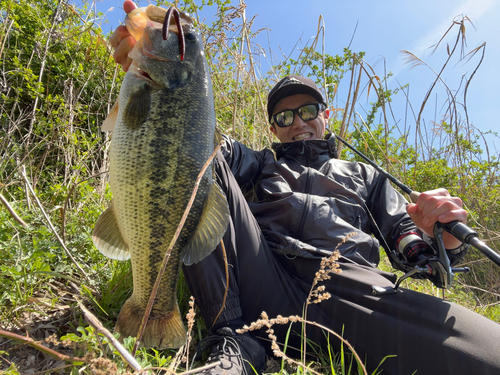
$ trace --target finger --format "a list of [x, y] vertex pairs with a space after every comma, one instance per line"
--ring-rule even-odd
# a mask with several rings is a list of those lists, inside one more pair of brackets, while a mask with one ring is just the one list
[[130, 35], [122, 40], [114, 52], [113, 57], [118, 64], [122, 65], [123, 71], [127, 71], [132, 61], [128, 56], [130, 52], [133, 48], [136, 42], [134, 38]]
[[137, 8], [137, 6], [133, 1], [127, 0], [123, 2], [123, 8], [126, 14], [130, 13], [133, 10]]
[[113, 48], [117, 48], [123, 39], [124, 39], [131, 35], [130, 33], [124, 25], [121, 25], [116, 28], [110, 39], [110, 44], [111, 44]]
[[[422, 219], [422, 224], [425, 226], [430, 226], [434, 225], [437, 220], [444, 223], [456, 220], [461, 221], [466, 220], [467, 216], [467, 212], [459, 206], [452, 200], [442, 200], [436, 199], [437, 203], [433, 205], [432, 210], [427, 212], [424, 209], [424, 215]], [[429, 203], [426, 207], [430, 207]]]
[[448, 192], [443, 188], [441, 194], [438, 193], [437, 190], [432, 195], [430, 192], [426, 193], [422, 193], [417, 202], [417, 210], [421, 215], [426, 216], [444, 204], [446, 208], [451, 209], [462, 208], [462, 202], [460, 198], [456, 197], [451, 197]]
[[435, 189], [423, 192], [419, 195], [421, 195], [424, 197], [437, 196], [451, 196], [448, 190], [443, 188], [437, 188], [439, 189]]
[[466, 210], [460, 209], [456, 209], [458, 210], [451, 210], [446, 212], [442, 214], [437, 217], [437, 220], [443, 223], [447, 223], [453, 221], [459, 221], [463, 223], [466, 223], [468, 214]]
[[132, 59], [128, 58], [126, 62], [123, 64], [122, 65], [122, 69], [126, 72], [127, 72], [129, 68], [133, 61]]
[[423, 192], [419, 194], [417, 202], [414, 202], [418, 205], [423, 208], [427, 203], [430, 199], [433, 199], [437, 197], [448, 197], [450, 196], [449, 192], [445, 189], [434, 189], [436, 190], [431, 190]]
[[418, 213], [418, 209], [417, 204], [412, 203], [408, 203], [406, 207], [406, 210], [409, 215], [414, 215]]

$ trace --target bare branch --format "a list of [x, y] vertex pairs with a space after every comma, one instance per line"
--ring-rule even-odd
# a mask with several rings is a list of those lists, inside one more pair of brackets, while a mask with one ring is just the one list
[[0, 336], [18, 341], [28, 345], [61, 361], [75, 363], [81, 362], [88, 363], [88, 361], [84, 358], [71, 357], [57, 352], [45, 346], [40, 342], [34, 340], [28, 336], [23, 336], [6, 331], [0, 329]]
[[141, 372], [142, 368], [135, 358], [128, 352], [126, 348], [121, 345], [118, 341], [101, 323], [81, 302], [77, 300], [78, 303], [84, 314], [84, 316], [88, 323], [96, 329], [100, 333], [104, 335], [115, 348], [126, 363], [128, 363], [133, 369]]
[[0, 200], [11, 214], [15, 220], [16, 221], [24, 227], [28, 226], [27, 225], [17, 214], [14, 210], [10, 205], [6, 198], [1, 194], [0, 195]]

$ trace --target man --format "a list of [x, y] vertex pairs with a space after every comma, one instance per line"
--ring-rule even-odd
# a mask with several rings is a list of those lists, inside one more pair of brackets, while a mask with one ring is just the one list
[[[186, 280], [210, 332], [207, 342], [213, 349], [207, 362], [221, 361], [219, 365], [204, 373], [229, 374], [253, 373], [249, 363], [259, 372], [265, 368], [265, 348], [269, 350], [265, 332], [238, 334], [237, 329], [258, 319], [263, 310], [271, 317], [301, 315], [322, 257], [338, 247], [341, 254], [340, 267], [342, 271], [323, 283], [332, 298], [308, 306], [307, 317], [344, 336], [354, 347], [372, 373], [385, 356], [395, 355], [380, 366], [384, 374], [456, 374], [467, 373], [500, 374], [500, 354], [498, 350], [500, 328], [497, 324], [462, 307], [430, 296], [407, 290], [381, 297], [371, 295], [371, 286], [392, 286], [396, 276], [377, 270], [380, 244], [389, 253], [395, 266], [401, 268], [410, 267], [432, 254], [432, 249], [420, 238], [422, 232], [431, 237], [435, 222], [466, 221], [467, 215], [459, 198], [452, 197], [444, 188], [422, 193], [416, 204], [409, 204], [391, 186], [388, 180], [366, 164], [337, 160], [336, 139], [326, 132], [325, 104], [321, 93], [311, 79], [290, 75], [277, 83], [268, 96], [268, 115], [272, 132], [281, 142], [273, 145], [275, 155], [271, 150], [254, 151], [227, 137], [216, 164], [217, 181], [225, 193], [230, 207], [231, 221], [223, 238], [229, 266], [229, 284], [226, 298], [225, 263], [220, 247], [199, 263], [183, 269]], [[135, 41], [121, 25], [110, 40], [115, 50], [114, 58], [126, 70], [131, 62], [127, 55]], [[326, 350], [328, 344], [338, 351], [341, 343], [309, 324], [306, 337]], [[444, 233], [443, 240], [452, 262], [457, 263], [465, 254], [466, 248], [452, 235]], [[301, 324], [293, 324], [287, 345], [300, 349]], [[274, 330], [280, 341], [284, 342], [289, 326], [275, 325]], [[124, 9], [128, 14], [136, 5], [130, 1], [124, 1]], [[400, 254], [394, 257], [390, 249], [395, 249]]]

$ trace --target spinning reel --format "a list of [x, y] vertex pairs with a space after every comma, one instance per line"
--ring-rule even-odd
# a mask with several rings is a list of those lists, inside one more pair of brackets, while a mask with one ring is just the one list
[[434, 256], [428, 257], [398, 279], [394, 287], [390, 286], [386, 287], [376, 286], [372, 286], [372, 294], [379, 296], [397, 293], [397, 291], [402, 282], [408, 278], [413, 277], [418, 277], [430, 279], [438, 288], [447, 289], [452, 285], [455, 273], [465, 273], [470, 271], [469, 267], [457, 268], [452, 268], [443, 242], [442, 236], [447, 225], [437, 222], [434, 227], [434, 236], [437, 247], [437, 254]]

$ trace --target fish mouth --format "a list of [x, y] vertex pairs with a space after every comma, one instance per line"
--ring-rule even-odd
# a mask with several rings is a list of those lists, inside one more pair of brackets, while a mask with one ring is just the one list
[[156, 83], [151, 77], [148, 73], [143, 70], [142, 71], [139, 67], [138, 70], [138, 71], [140, 75], [150, 81], [152, 81]]
[[[188, 14], [171, 7], [167, 10], [150, 5], [146, 8], [138, 8], [143, 10], [136, 13], [131, 12], [126, 21], [127, 28], [130, 26], [131, 31], [138, 42], [129, 55], [132, 61], [129, 71], [138, 79], [146, 81], [149, 85], [163, 87], [162, 80], [148, 62], [151, 61], [158, 67], [157, 63], [182, 64], [184, 62], [186, 50], [185, 39], [191, 37], [191, 30], [194, 25], [194, 20]], [[178, 52], [177, 56], [165, 55], [156, 47], [158, 44], [157, 36], [161, 39], [166, 40], [173, 35], [173, 33], [178, 40]], [[161, 31], [160, 35], [155, 33]], [[142, 20], [145, 16], [146, 20]]]
[[152, 86], [156, 86], [161, 87], [160, 83], [159, 83], [152, 78], [148, 73], [148, 72], [142, 69], [133, 61], [131, 66], [129, 68], [128, 72], [132, 74], [138, 79], [145, 81]]

